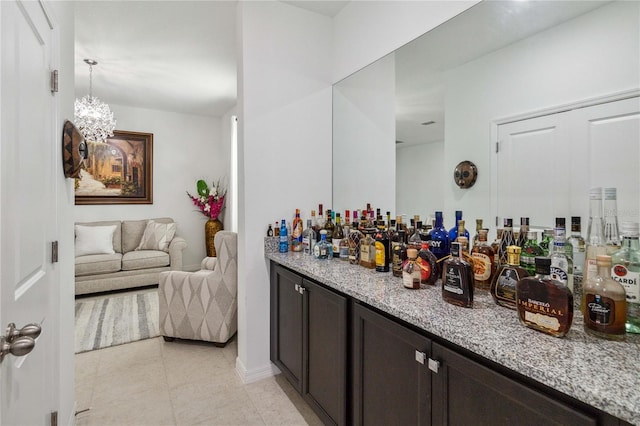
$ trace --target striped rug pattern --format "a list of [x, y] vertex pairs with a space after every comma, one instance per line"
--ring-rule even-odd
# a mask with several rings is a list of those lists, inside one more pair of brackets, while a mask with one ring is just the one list
[[158, 325], [159, 312], [157, 291], [106, 296], [102, 298], [90, 299], [77, 299], [75, 307], [75, 353], [79, 353], [122, 344], [159, 336]]

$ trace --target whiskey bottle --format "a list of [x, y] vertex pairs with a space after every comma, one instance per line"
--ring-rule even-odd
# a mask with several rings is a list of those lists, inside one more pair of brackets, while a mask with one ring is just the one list
[[314, 247], [316, 243], [315, 232], [312, 227], [312, 220], [307, 218], [307, 226], [302, 235], [302, 251], [306, 254], [311, 255], [313, 251], [313, 247]]
[[516, 245], [513, 233], [513, 223], [512, 218], [504, 218], [504, 228], [502, 233], [500, 246], [499, 251], [499, 264], [503, 264], [507, 263], [508, 258], [507, 253], [507, 247], [512, 245]]
[[314, 255], [315, 259], [330, 260], [334, 257], [332, 252], [333, 250], [332, 244], [327, 241], [327, 231], [323, 229], [320, 232], [320, 241], [318, 241], [314, 247]]
[[496, 233], [496, 239], [491, 243], [491, 247], [494, 251], [495, 257], [495, 262], [498, 267], [500, 266], [500, 262], [499, 251], [501, 246], [501, 242], [502, 236], [504, 229], [502, 228], [497, 228]]
[[342, 238], [339, 245], [339, 254], [338, 258], [341, 260], [348, 261], [349, 259], [349, 235], [351, 232], [350, 227], [343, 227], [346, 228], [346, 229], [343, 240]]
[[604, 235], [607, 255], [610, 255], [620, 249], [620, 242], [617, 212], [617, 188], [604, 188], [604, 204], [603, 208], [604, 214]]
[[609, 255], [599, 255], [596, 258], [597, 272], [595, 276], [588, 279], [583, 286], [582, 310], [584, 314], [584, 330], [588, 333], [603, 338], [613, 340], [623, 340], [625, 336], [626, 310], [626, 301], [625, 290], [623, 286], [611, 278], [611, 271], [612, 261]]
[[292, 241], [291, 243], [293, 252], [299, 252], [303, 250], [302, 243], [303, 225], [302, 220], [300, 217], [300, 209], [296, 209], [294, 218], [292, 226]]
[[398, 229], [396, 236], [397, 237], [396, 241], [392, 242], [392, 275], [398, 277], [402, 277], [402, 269], [404, 262], [407, 258], [407, 246], [405, 242], [406, 237], [404, 229]]
[[273, 229], [271, 224], [269, 224], [268, 227], [267, 233], [267, 237], [272, 237], [273, 235]]
[[555, 228], [554, 232], [553, 247], [550, 257], [551, 263], [550, 270], [550, 274], [552, 278], [563, 283], [573, 292], [573, 263], [571, 258], [567, 257], [565, 247], [565, 229], [561, 228]]
[[522, 248], [527, 240], [527, 233], [529, 230], [529, 217], [521, 217], [520, 220], [520, 228], [517, 240], [515, 245], [516, 245]]
[[582, 275], [586, 252], [585, 245], [585, 241], [581, 234], [581, 218], [578, 216], [571, 216], [571, 234], [569, 240], [572, 247], [572, 255], [574, 267], [574, 275]]
[[344, 233], [341, 221], [340, 213], [336, 213], [336, 220], [333, 233], [331, 242], [333, 246], [333, 256], [337, 259], [340, 255], [340, 246], [341, 242], [344, 237]]
[[[459, 230], [459, 221], [462, 220], [462, 211], [455, 211], [455, 226], [450, 229], [449, 232], [449, 241], [451, 242], [456, 241], [459, 235], [460, 237]], [[470, 235], [469, 237], [469, 232], [465, 229], [463, 228], [464, 232], [463, 236], [465, 236], [469, 241]]]
[[449, 255], [450, 254], [449, 245], [449, 235], [447, 231], [443, 225], [443, 217], [441, 211], [435, 211], [435, 225], [431, 232], [431, 237], [430, 248], [432, 252], [439, 260]]
[[494, 276], [496, 272], [495, 255], [492, 248], [487, 243], [487, 230], [479, 230], [479, 237], [478, 242], [472, 247], [471, 255], [474, 260], [473, 266], [474, 270], [474, 280], [476, 289], [489, 290]]
[[566, 335], [571, 326], [573, 318], [573, 295], [566, 285], [555, 280], [550, 275], [551, 259], [539, 256], [536, 260], [536, 275], [532, 277], [526, 277], [519, 280], [516, 285], [516, 302], [519, 320], [523, 325], [556, 337], [562, 337]]
[[332, 219], [333, 215], [332, 214], [332, 210], [328, 209], [327, 208], [326, 214], [326, 218], [324, 224], [323, 229], [327, 231], [327, 235], [326, 238], [327, 242], [332, 243], [333, 233], [335, 229], [335, 225]]
[[622, 248], [612, 255], [612, 268], [611, 275], [613, 279], [619, 283], [625, 288], [626, 296], [627, 315], [626, 328], [626, 333], [640, 333], [640, 254], [639, 231], [638, 223], [625, 223], [622, 223]]
[[286, 253], [289, 251], [288, 236], [288, 231], [286, 225], [285, 219], [282, 219], [280, 227], [279, 236], [279, 252], [282, 253]]
[[535, 258], [537, 257], [544, 256], [544, 252], [542, 248], [538, 245], [537, 240], [537, 232], [533, 231], [527, 231], [527, 239], [523, 247], [520, 256], [520, 266], [526, 269], [529, 275], [535, 275]]
[[407, 250], [407, 254], [408, 258], [404, 262], [402, 266], [402, 280], [404, 288], [413, 289], [419, 289], [421, 280], [421, 268], [419, 264], [417, 259], [418, 255], [418, 250], [411, 248]]
[[372, 236], [376, 230], [370, 228], [364, 230], [364, 238], [361, 239], [360, 244], [360, 265], [366, 268], [371, 269], [375, 269], [376, 265], [375, 256], [375, 241]]
[[431, 285], [435, 284], [440, 275], [440, 268], [437, 259], [433, 253], [429, 250], [429, 246], [428, 242], [423, 241], [420, 251], [418, 251], [418, 260], [420, 261], [421, 275], [421, 283]]
[[348, 236], [348, 244], [349, 248], [348, 257], [350, 264], [359, 265], [360, 263], [360, 243], [363, 235], [359, 228], [359, 223], [357, 217], [357, 213], [354, 212], [354, 220], [352, 228]]
[[461, 252], [461, 244], [454, 241], [451, 245], [450, 258], [444, 261], [442, 276], [442, 296], [444, 301], [462, 307], [473, 308], [473, 303], [474, 280], [472, 267], [469, 263], [462, 259]]
[[521, 248], [517, 246], [509, 246], [507, 250], [508, 256], [508, 260], [506, 264], [502, 266], [495, 275], [491, 283], [490, 292], [496, 304], [512, 309], [516, 310], [516, 283], [520, 280], [531, 275], [528, 271], [519, 265]]
[[375, 235], [375, 261], [376, 265], [375, 268], [377, 272], [388, 272], [390, 269], [389, 265], [390, 265], [389, 255], [390, 251], [390, 244], [383, 220], [379, 220], [377, 225], [379, 226]]
[[274, 236], [276, 236], [276, 237], [280, 235], [280, 225], [278, 221], [276, 221], [274, 225]]
[[476, 219], [476, 233], [473, 238], [472, 242], [472, 246], [475, 246], [479, 240], [479, 234], [482, 229], [483, 223], [483, 219]]
[[597, 255], [606, 254], [606, 248], [604, 236], [604, 225], [602, 219], [602, 191], [601, 187], [591, 188], [589, 195], [590, 200], [589, 219], [587, 231], [587, 236], [585, 242], [586, 249], [585, 262], [583, 269], [583, 283], [594, 277], [597, 273], [597, 268], [596, 259]]

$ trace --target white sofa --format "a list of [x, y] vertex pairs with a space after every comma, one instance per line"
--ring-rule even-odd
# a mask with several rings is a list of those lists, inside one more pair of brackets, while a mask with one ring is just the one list
[[[146, 243], [149, 239], [145, 232], [148, 222], [153, 221], [158, 228], [167, 228], [175, 230], [174, 226], [163, 226], [159, 224], [174, 224], [173, 218], [157, 218], [148, 220], [105, 221], [84, 223], [76, 223], [75, 291], [76, 295], [81, 295], [114, 290], [140, 287], [159, 283], [159, 274], [164, 271], [175, 270], [183, 270], [182, 254], [187, 245], [185, 240], [172, 234], [168, 246], [164, 245], [166, 250], [139, 249], [144, 234]], [[112, 237], [112, 251], [104, 250], [100, 253], [90, 253], [101, 250], [89, 249], [81, 250], [79, 246], [88, 240], [91, 245], [93, 239], [91, 235], [92, 230], [85, 227], [102, 227], [94, 231], [99, 238], [99, 231], [107, 230], [114, 226]]]

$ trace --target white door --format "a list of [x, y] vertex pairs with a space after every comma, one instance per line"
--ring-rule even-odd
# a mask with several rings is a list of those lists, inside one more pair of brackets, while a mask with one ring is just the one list
[[43, 329], [32, 352], [24, 357], [6, 356], [0, 365], [0, 425], [45, 425], [50, 423], [50, 413], [55, 410], [53, 397], [57, 386], [56, 362], [58, 358], [53, 346], [58, 333], [56, 320], [54, 316], [58, 281], [58, 272], [51, 256], [51, 245], [55, 235], [56, 207], [54, 169], [54, 149], [61, 149], [61, 135], [54, 135], [56, 100], [50, 89], [50, 72], [57, 42], [53, 34], [51, 21], [45, 10], [47, 6], [39, 1], [0, 1], [1, 26], [0, 87], [1, 92], [0, 121], [0, 334], [5, 334], [5, 326], [12, 321], [19, 328], [29, 323], [39, 323]]

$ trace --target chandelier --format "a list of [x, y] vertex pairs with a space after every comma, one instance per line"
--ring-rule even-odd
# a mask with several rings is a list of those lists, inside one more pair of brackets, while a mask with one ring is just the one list
[[90, 59], [83, 59], [89, 65], [90, 79], [89, 94], [80, 99], [75, 99], [75, 111], [74, 115], [75, 125], [87, 141], [104, 143], [109, 136], [113, 136], [113, 131], [116, 125], [113, 114], [108, 105], [104, 103], [97, 98], [92, 96], [92, 70], [93, 66], [97, 65], [97, 61]]

